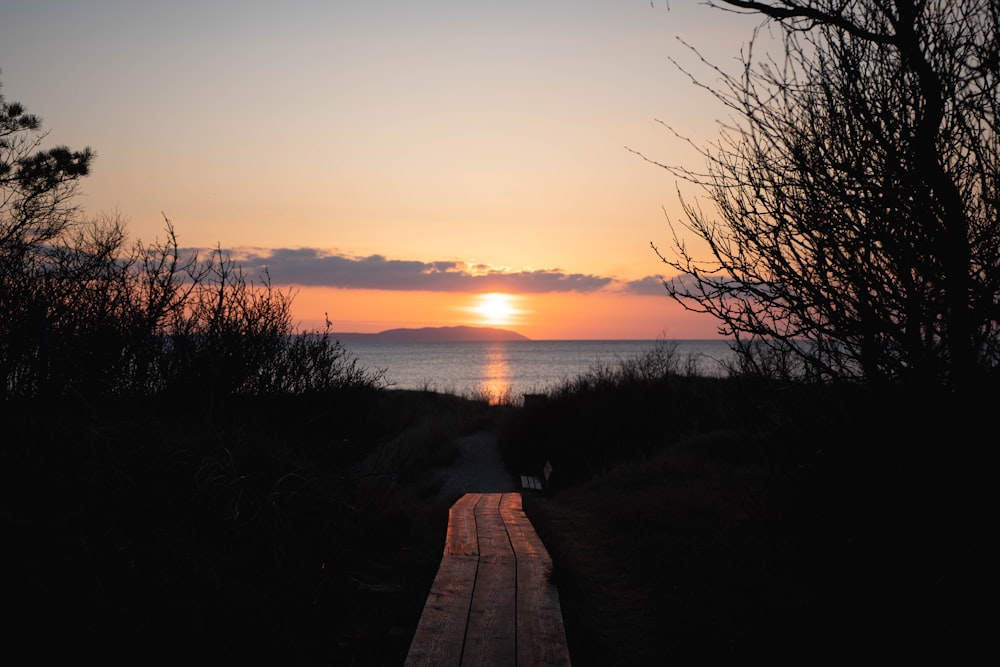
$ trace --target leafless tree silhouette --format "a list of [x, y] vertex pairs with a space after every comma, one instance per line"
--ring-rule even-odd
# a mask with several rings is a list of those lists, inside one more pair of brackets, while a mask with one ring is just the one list
[[[761, 13], [765, 26], [776, 26], [784, 51], [778, 55], [755, 56], [758, 32], [742, 55], [742, 69], [734, 75], [705, 62], [720, 83], [704, 84], [686, 68], [693, 82], [714, 94], [737, 118], [714, 144], [698, 148], [707, 162], [704, 171], [653, 161], [685, 181], [702, 187], [717, 208], [709, 213], [689, 197], [681, 197], [685, 218], [673, 227], [673, 252], [657, 252], [678, 277], [664, 281], [669, 294], [688, 309], [714, 315], [747, 364], [778, 358], [795, 362], [782, 368], [808, 378], [852, 378], [875, 384], [889, 380], [963, 391], [996, 370], [1000, 356], [1000, 148], [997, 111], [1000, 104], [1000, 4], [995, 0], [819, 0], [756, 2], [726, 0], [716, 8]], [[708, 243], [709, 255], [697, 256], [685, 243], [686, 232]]]

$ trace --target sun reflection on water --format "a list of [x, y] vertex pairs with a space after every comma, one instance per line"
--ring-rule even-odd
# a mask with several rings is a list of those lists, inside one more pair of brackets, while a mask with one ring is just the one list
[[507, 358], [507, 350], [503, 344], [493, 344], [487, 349], [484, 361], [483, 374], [484, 379], [481, 386], [482, 393], [492, 406], [511, 402], [511, 374]]

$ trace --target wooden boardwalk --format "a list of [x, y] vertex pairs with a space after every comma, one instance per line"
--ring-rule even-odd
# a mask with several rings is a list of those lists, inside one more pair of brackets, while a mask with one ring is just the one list
[[408, 653], [405, 665], [529, 667], [539, 665], [569, 666], [570, 662], [557, 591], [549, 579], [552, 566], [550, 556], [523, 511], [519, 492], [463, 495], [451, 508], [443, 557]]

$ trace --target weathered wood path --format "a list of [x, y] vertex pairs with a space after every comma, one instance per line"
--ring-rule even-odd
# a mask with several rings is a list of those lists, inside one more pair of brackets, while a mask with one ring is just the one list
[[461, 497], [451, 508], [443, 557], [410, 648], [405, 665], [528, 667], [538, 665], [570, 666], [570, 662], [557, 591], [549, 579], [552, 563], [548, 553], [522, 509], [520, 493], [470, 493]]

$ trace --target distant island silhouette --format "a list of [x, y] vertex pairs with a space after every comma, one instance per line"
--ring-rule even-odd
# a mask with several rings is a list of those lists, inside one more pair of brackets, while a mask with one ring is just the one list
[[335, 333], [330, 335], [343, 343], [358, 341], [417, 342], [486, 342], [531, 340], [518, 333], [503, 329], [487, 327], [459, 326], [448, 326], [446, 327], [397, 328], [374, 333]]

